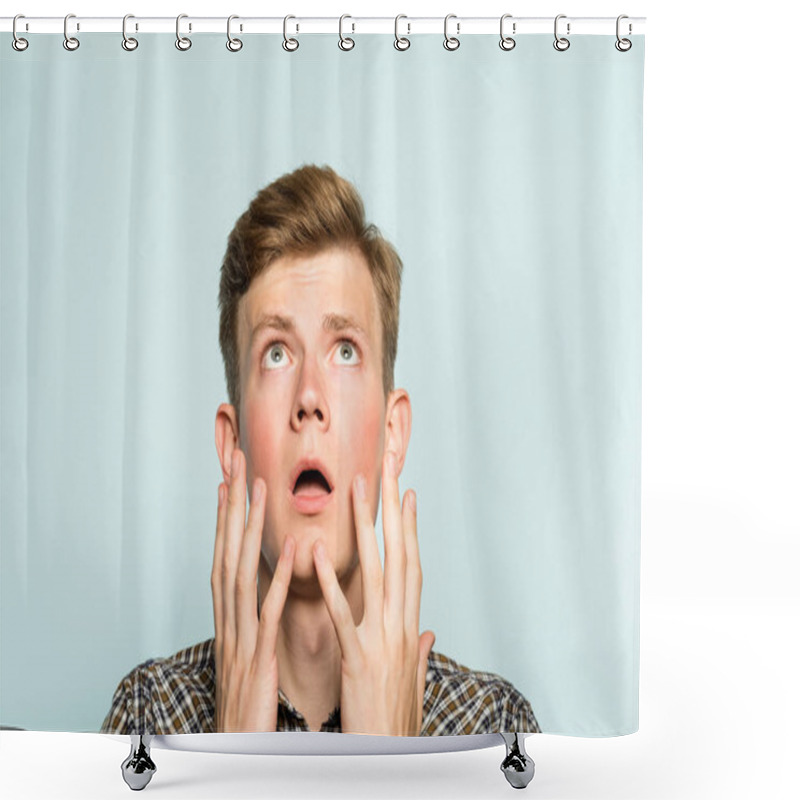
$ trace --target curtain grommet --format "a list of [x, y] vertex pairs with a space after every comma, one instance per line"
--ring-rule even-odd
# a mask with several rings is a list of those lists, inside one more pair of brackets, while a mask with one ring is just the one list
[[[454, 51], [458, 49], [460, 45], [460, 40], [455, 36], [448, 36], [448, 21], [452, 18], [456, 18], [456, 14], [449, 14], [445, 17], [444, 24], [444, 38], [443, 47], [449, 51]], [[456, 27], [457, 35], [460, 31], [460, 23], [457, 22], [457, 29]]]
[[[190, 38], [181, 36], [180, 29], [180, 20], [183, 18], [188, 18], [188, 14], [179, 14], [176, 20], [176, 40], [175, 45], [178, 50], [182, 51], [186, 51], [191, 48], [192, 42]], [[191, 30], [191, 24], [190, 26], [190, 32]]]
[[22, 52], [26, 50], [29, 45], [28, 40], [19, 36], [17, 32], [17, 20], [26, 18], [24, 15], [18, 14], [13, 18], [12, 29], [13, 38], [12, 39], [12, 46], [15, 51]]
[[[558, 29], [558, 23], [560, 19], [566, 19], [568, 15], [560, 14], [556, 16], [554, 23], [554, 32], [555, 40], [553, 45], [556, 50], [560, 52], [563, 52], [570, 48], [570, 43], [569, 39], [559, 36]], [[567, 26], [567, 37], [570, 33], [570, 24], [568, 21]]]
[[238, 15], [232, 15], [228, 17], [227, 26], [227, 35], [226, 48], [231, 52], [239, 52], [243, 47], [243, 43], [240, 39], [232, 37], [231, 32], [231, 23], [233, 19], [239, 19]]
[[127, 20], [135, 16], [131, 14], [128, 14], [123, 17], [122, 28], [122, 41], [121, 45], [124, 50], [131, 52], [137, 49], [139, 43], [137, 39], [132, 37], [129, 37], [126, 30]]
[[299, 47], [299, 41], [294, 38], [289, 38], [287, 35], [287, 24], [289, 19], [297, 19], [292, 15], [288, 15], [284, 17], [283, 32], [283, 39], [282, 46], [285, 51], [290, 52], [296, 51]]
[[[615, 48], [621, 52], [628, 52], [632, 47], [632, 42], [626, 38], [621, 38], [620, 33], [620, 23], [622, 19], [629, 19], [628, 15], [621, 15], [617, 18], [616, 25], [616, 37]], [[629, 22], [628, 27], [629, 29], [628, 34], [632, 34], [632, 26]]]
[[[65, 16], [64, 23], [64, 39], [63, 46], [67, 51], [76, 51], [80, 45], [80, 41], [75, 37], [70, 37], [68, 34], [68, 20], [71, 18], [76, 18], [76, 15], [70, 13]], [[79, 30], [78, 26], [77, 30]]]
[[[511, 36], [504, 35], [504, 22], [507, 18], [511, 18], [512, 14], [503, 14], [500, 20], [500, 38], [499, 47], [506, 52], [513, 50], [516, 45], [515, 39]], [[515, 32], [515, 23], [512, 23], [512, 32]]]
[[[338, 45], [341, 51], [349, 51], [354, 49], [355, 41], [349, 37], [344, 37], [343, 32], [343, 21], [347, 18], [352, 19], [351, 15], [345, 14], [339, 18], [339, 40]], [[355, 29], [355, 25], [352, 22], [352, 33]]]
[[[410, 39], [399, 36], [399, 20], [402, 18], [408, 19], [406, 15], [402, 14], [395, 17], [395, 37], [394, 46], [397, 51], [404, 51], [409, 49], [411, 45]], [[407, 23], [407, 34], [410, 34], [410, 23]]]

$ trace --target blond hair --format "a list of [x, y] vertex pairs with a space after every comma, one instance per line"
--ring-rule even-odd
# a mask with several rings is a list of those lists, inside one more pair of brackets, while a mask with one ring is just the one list
[[312, 255], [334, 246], [357, 247], [367, 262], [376, 292], [382, 327], [382, 370], [384, 398], [394, 389], [394, 366], [397, 350], [402, 263], [394, 247], [382, 237], [377, 227], [365, 221], [363, 201], [354, 186], [328, 166], [306, 165], [282, 176], [266, 187], [260, 190], [232, 229], [221, 268], [218, 303], [220, 313], [219, 338], [229, 399], [239, 417], [241, 401], [237, 328], [239, 302], [253, 280], [279, 258], [288, 255]]

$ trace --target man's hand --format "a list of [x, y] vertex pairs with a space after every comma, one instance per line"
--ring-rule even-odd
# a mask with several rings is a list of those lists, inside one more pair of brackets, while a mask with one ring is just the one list
[[419, 635], [419, 614], [422, 579], [417, 537], [415, 494], [410, 490], [405, 494], [402, 512], [400, 506], [396, 456], [388, 451], [384, 458], [382, 485], [382, 505], [386, 571], [382, 571], [374, 526], [367, 497], [359, 492], [357, 478], [353, 488], [353, 503], [362, 576], [364, 615], [358, 627], [321, 541], [314, 546], [315, 564], [325, 601], [334, 624], [342, 653], [340, 712], [343, 732], [419, 736], [421, 731], [427, 660], [435, 639], [432, 630]]
[[234, 449], [230, 485], [220, 484], [215, 548], [211, 579], [214, 610], [216, 679], [216, 705], [215, 726], [217, 732], [275, 731], [277, 726], [278, 688], [279, 680], [276, 647], [278, 627], [287, 596], [294, 561], [295, 543], [291, 536], [287, 538], [268, 592], [261, 606], [260, 619], [257, 610], [257, 574], [261, 548], [267, 484], [260, 477], [254, 480], [249, 518], [245, 527], [246, 503], [246, 462], [242, 450]]

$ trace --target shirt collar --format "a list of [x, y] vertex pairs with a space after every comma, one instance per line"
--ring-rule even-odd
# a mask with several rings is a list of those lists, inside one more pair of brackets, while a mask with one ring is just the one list
[[[296, 709], [280, 687], [278, 687], [278, 693], [279, 703], [282, 705], [286, 714], [301, 723], [308, 729], [308, 725], [302, 714]], [[330, 713], [328, 718], [323, 724], [323, 728], [341, 728], [340, 717], [340, 706], [337, 705]]]

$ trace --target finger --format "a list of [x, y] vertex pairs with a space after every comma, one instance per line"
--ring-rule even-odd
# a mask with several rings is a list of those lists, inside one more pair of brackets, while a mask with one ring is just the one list
[[417, 674], [417, 718], [416, 731], [415, 735], [420, 735], [422, 723], [424, 719], [424, 696], [425, 692], [428, 661], [432, 648], [435, 642], [435, 635], [432, 631], [428, 630], [419, 637], [419, 660]]
[[323, 543], [320, 539], [313, 547], [313, 554], [316, 570], [325, 602], [334, 625], [341, 650], [343, 659], [353, 664], [355, 669], [359, 669], [360, 659], [360, 650], [357, 637], [355, 624], [350, 607], [341, 589], [332, 563], [328, 557]]
[[362, 589], [365, 623], [368, 627], [374, 624], [383, 624], [384, 590], [384, 577], [373, 519], [365, 488], [362, 496], [358, 491], [359, 479], [363, 480], [363, 476], [357, 476], [353, 486], [353, 506], [359, 556], [362, 575]]
[[215, 633], [215, 649], [217, 658], [221, 655], [221, 651], [223, 631], [223, 601], [221, 575], [224, 543], [227, 486], [223, 481], [218, 488], [218, 501], [216, 533], [211, 578], [211, 585], [213, 602]]
[[388, 450], [384, 458], [382, 489], [382, 512], [385, 558], [384, 576], [385, 590], [385, 617], [387, 629], [397, 632], [403, 632], [404, 616], [406, 572], [406, 546], [403, 535], [398, 483], [396, 454]]
[[257, 572], [262, 540], [265, 504], [266, 486], [263, 478], [254, 478], [253, 487], [248, 520], [243, 540], [236, 578], [235, 594], [236, 612], [237, 647], [242, 657], [252, 658], [256, 645], [258, 626]]
[[232, 476], [228, 494], [228, 501], [226, 510], [225, 541], [223, 553], [222, 578], [223, 598], [223, 635], [226, 649], [234, 646], [236, 641], [235, 586], [244, 528], [246, 500], [246, 467], [243, 451], [234, 448], [232, 459]]
[[419, 631], [419, 617], [421, 600], [422, 580], [422, 574], [417, 531], [417, 500], [416, 493], [412, 490], [408, 490], [404, 496], [403, 511], [403, 526], [407, 556], [406, 575], [406, 596], [404, 626], [409, 635], [417, 636]]
[[261, 607], [258, 635], [254, 659], [258, 674], [262, 675], [266, 674], [276, 651], [277, 636], [281, 618], [290, 586], [296, 547], [295, 540], [291, 535], [287, 535], [282, 552], [277, 565], [270, 585]]

